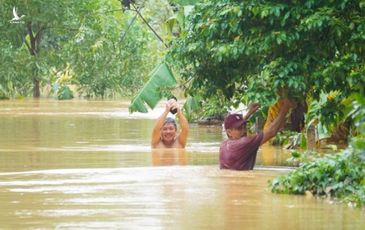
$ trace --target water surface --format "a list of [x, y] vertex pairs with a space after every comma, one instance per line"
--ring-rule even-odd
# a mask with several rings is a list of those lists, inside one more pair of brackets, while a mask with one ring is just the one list
[[149, 140], [154, 122], [162, 110], [160, 107], [147, 114], [128, 114], [128, 102], [118, 101], [83, 101], [23, 100], [21, 101], [0, 101], [0, 229], [285, 229], [361, 229], [365, 224], [365, 215], [363, 211], [325, 200], [318, 200], [310, 197], [272, 194], [268, 189], [267, 181], [279, 175], [286, 173], [289, 169], [279, 165], [287, 165], [286, 160], [289, 153], [265, 144], [259, 151], [256, 170], [248, 172], [238, 172], [218, 169], [219, 144], [224, 137], [220, 126], [200, 126], [192, 124], [186, 151], [171, 150], [159, 151], [150, 151]]

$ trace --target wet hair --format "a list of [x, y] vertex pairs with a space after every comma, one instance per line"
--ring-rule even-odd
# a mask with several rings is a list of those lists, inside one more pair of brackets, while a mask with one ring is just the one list
[[176, 130], [177, 130], [177, 125], [175, 119], [170, 117], [167, 117], [163, 125], [168, 124], [173, 124]]

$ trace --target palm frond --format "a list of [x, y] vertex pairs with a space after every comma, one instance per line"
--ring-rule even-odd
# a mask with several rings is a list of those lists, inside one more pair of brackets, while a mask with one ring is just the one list
[[149, 108], [153, 109], [162, 98], [163, 96], [161, 90], [165, 89], [169, 89], [175, 86], [177, 82], [172, 72], [166, 63], [162, 61], [149, 75], [149, 80], [144, 86], [138, 94], [133, 98], [130, 106], [129, 107], [129, 111], [130, 113], [134, 112], [138, 112], [147, 113], [149, 109], [145, 106], [148, 105]]

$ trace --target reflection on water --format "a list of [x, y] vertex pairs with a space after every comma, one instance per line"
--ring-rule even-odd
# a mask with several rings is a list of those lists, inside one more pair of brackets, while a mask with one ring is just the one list
[[288, 153], [268, 145], [262, 147], [258, 155], [256, 171], [248, 172], [237, 172], [218, 169], [218, 157], [219, 145], [223, 137], [221, 127], [192, 125], [186, 150], [151, 150], [149, 145], [151, 132], [154, 122], [161, 112], [161, 108], [156, 108], [153, 112], [146, 114], [128, 114], [128, 103], [120, 101], [78, 101], [26, 100], [24, 101], [0, 101], [0, 229], [258, 229], [358, 229], [365, 224], [364, 213], [359, 210], [340, 205], [301, 196], [292, 196], [272, 194], [267, 188], [267, 181], [285, 172], [285, 168], [271, 167], [285, 164]]
[[251, 172], [237, 172], [226, 170], [220, 170], [214, 166], [171, 166], [169, 167], [140, 167], [112, 169], [67, 169], [9, 173], [0, 173], [0, 202], [2, 206], [2, 211], [0, 215], [1, 226], [6, 229], [38, 228], [55, 229], [162, 229], [243, 229], [278, 229], [358, 229], [365, 224], [364, 213], [339, 205], [300, 196], [274, 195], [267, 189], [267, 180], [283, 172], [275, 171], [255, 170]]
[[[2, 101], [0, 105], [0, 171], [16, 171], [63, 168], [108, 167], [119, 167], [152, 166], [157, 158], [151, 153], [150, 144], [151, 131], [155, 120], [162, 112], [162, 108], [158, 108], [147, 114], [129, 113], [126, 103], [115, 101], [56, 101], [44, 100], [36, 101], [31, 100], [27, 101]], [[192, 124], [187, 149], [185, 164], [216, 164], [219, 144], [221, 137], [220, 127], [202, 127]], [[166, 162], [173, 160], [168, 154], [161, 154], [159, 161]], [[166, 155], [166, 160], [162, 159]]]
[[187, 157], [186, 150], [184, 149], [153, 149], [152, 151], [151, 149], [152, 155], [152, 163], [154, 166], [158, 166], [177, 165], [186, 165], [187, 163]]
[[[151, 131], [155, 120], [160, 114], [163, 108], [158, 107], [147, 114], [134, 113], [130, 115], [126, 103], [117, 101], [76, 101], [30, 100], [23, 101], [2, 101], [0, 105], [0, 161], [0, 171], [15, 171], [62, 168], [110, 167], [148, 166], [170, 162], [174, 162], [178, 164], [199, 165], [218, 165], [218, 158], [219, 146], [224, 135], [220, 126], [200, 126], [192, 123], [184, 160], [179, 154], [157, 154], [151, 153], [150, 144]], [[263, 166], [287, 165], [286, 160], [289, 153], [265, 144], [259, 152], [256, 165]]]

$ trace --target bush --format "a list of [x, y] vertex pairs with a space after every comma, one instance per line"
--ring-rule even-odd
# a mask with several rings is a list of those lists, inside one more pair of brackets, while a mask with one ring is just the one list
[[[281, 176], [269, 182], [273, 192], [280, 193], [303, 194], [309, 192], [318, 197], [329, 197], [337, 199], [347, 203], [352, 206], [365, 206], [365, 154], [362, 148], [355, 148], [352, 146], [340, 153], [333, 155], [326, 155], [311, 162], [301, 164], [296, 170], [292, 171], [287, 175]], [[359, 142], [358, 138], [356, 141]]]

